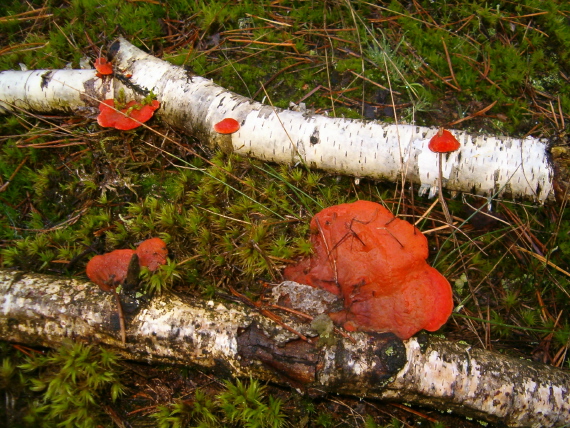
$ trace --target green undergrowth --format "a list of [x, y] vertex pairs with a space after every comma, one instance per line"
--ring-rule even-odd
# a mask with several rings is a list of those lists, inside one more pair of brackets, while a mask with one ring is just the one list
[[225, 391], [212, 397], [200, 390], [196, 391], [192, 400], [184, 401], [168, 406], [160, 406], [153, 416], [156, 420], [158, 428], [180, 428], [188, 426], [193, 426], [203, 428], [231, 427], [278, 428], [289, 426], [287, 418], [282, 410], [282, 405], [281, 401], [266, 393], [265, 387], [255, 380], [251, 380], [247, 383], [238, 379], [233, 383], [229, 381], [225, 381]]
[[11, 404], [8, 408], [3, 408], [5, 426], [46, 427], [95, 427], [110, 423], [110, 418], [105, 414], [104, 407], [113, 403], [124, 394], [124, 388], [120, 381], [121, 373], [118, 357], [107, 350], [84, 345], [68, 343], [55, 350], [42, 352], [26, 348], [27, 357], [23, 352], [12, 349], [11, 345], [3, 344], [0, 351], [3, 358], [0, 370], [0, 390]]
[[[218, 153], [207, 162], [198, 158], [183, 163], [177, 168], [161, 169], [167, 158], [138, 169], [136, 162], [105, 158], [109, 153], [96, 146], [81, 161], [93, 164], [90, 173], [78, 164], [54, 161], [46, 151], [32, 149], [29, 158], [7, 143], [0, 157], [8, 166], [27, 160], [21, 170], [4, 195], [7, 215], [3, 217], [2, 239], [13, 241], [14, 245], [1, 250], [3, 265], [49, 273], [81, 273], [88, 259], [96, 253], [131, 247], [151, 236], [161, 237], [168, 243], [172, 261], [153, 275], [143, 271], [145, 281], [153, 292], [176, 284], [184, 284], [200, 292], [208, 290], [222, 278], [233, 279], [239, 277], [243, 283], [256, 279], [277, 280], [284, 264], [311, 253], [307, 219], [326, 206], [343, 201], [339, 197], [349, 180], [341, 180], [299, 167], [293, 168], [264, 164], [258, 161]], [[23, 202], [34, 208], [24, 215], [12, 208]], [[115, 171], [99, 175], [94, 171], [115, 169]], [[29, 199], [22, 201], [23, 191]]]

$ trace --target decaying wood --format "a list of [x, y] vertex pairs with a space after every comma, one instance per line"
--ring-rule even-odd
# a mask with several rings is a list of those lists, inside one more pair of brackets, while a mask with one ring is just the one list
[[570, 423], [570, 373], [550, 367], [446, 341], [434, 336], [422, 335], [403, 342], [391, 334], [353, 334], [349, 340], [338, 335], [322, 344], [311, 327], [282, 314], [287, 323], [312, 339], [304, 341], [251, 309], [235, 303], [205, 302], [171, 295], [154, 298], [148, 302], [125, 299], [124, 306], [127, 323], [127, 345], [122, 344], [114, 299], [90, 282], [8, 270], [0, 270], [0, 338], [33, 345], [56, 346], [68, 339], [104, 345], [133, 360], [193, 365], [234, 376], [249, 376], [303, 389], [310, 393], [340, 393], [364, 397], [416, 403], [491, 421], [499, 421], [511, 426], [530, 426], [553, 427]]
[[[113, 97], [121, 89], [125, 91], [128, 99], [141, 98], [152, 90], [162, 104], [157, 114], [162, 120], [223, 150], [275, 162], [295, 164], [301, 162], [307, 165], [341, 174], [395, 181], [404, 180], [420, 184], [420, 193], [429, 191], [434, 196], [437, 190], [438, 167], [437, 156], [426, 147], [437, 129], [408, 125], [393, 125], [376, 122], [334, 118], [297, 111], [276, 109], [231, 92], [202, 77], [192, 75], [188, 71], [145, 53], [121, 38], [112, 45], [110, 51], [118, 77], [96, 78], [94, 70], [66, 70], [0, 71], [0, 110], [20, 110], [45, 113], [68, 113], [83, 114], [90, 109], [94, 111], [100, 100]], [[450, 190], [475, 193], [487, 196], [521, 197], [541, 202], [564, 194], [566, 187], [557, 177], [557, 170], [550, 158], [547, 142], [530, 137], [523, 139], [469, 134], [461, 131], [452, 131], [462, 145], [460, 150], [447, 155], [443, 167], [444, 186]], [[227, 116], [241, 121], [241, 129], [234, 135], [217, 135], [212, 126]]]

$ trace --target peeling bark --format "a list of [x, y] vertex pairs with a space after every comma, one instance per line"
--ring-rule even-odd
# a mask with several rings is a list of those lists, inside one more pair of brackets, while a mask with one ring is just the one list
[[3, 269], [0, 273], [0, 338], [34, 345], [57, 346], [68, 339], [104, 345], [133, 360], [201, 366], [221, 374], [249, 376], [304, 389], [310, 393], [328, 392], [421, 404], [491, 421], [498, 421], [514, 427], [523, 426], [555, 427], [570, 423], [570, 372], [454, 343], [432, 336], [422, 335], [403, 342], [390, 333], [378, 334], [354, 333], [350, 338], [334, 337], [334, 341], [320, 344], [311, 328], [292, 318], [283, 317], [289, 325], [312, 338], [306, 342], [256, 312], [237, 304], [206, 302], [170, 295], [147, 302], [127, 299], [125, 306], [127, 320], [127, 345], [122, 346], [115, 303], [111, 294], [101, 292], [95, 285], [86, 281], [25, 273]]
[[[0, 109], [13, 111], [16, 107], [41, 113], [80, 113], [82, 109], [92, 107], [95, 99], [111, 98], [121, 87], [127, 94], [127, 98], [139, 98], [152, 90], [162, 105], [157, 113], [164, 121], [223, 150], [274, 162], [295, 164], [301, 161], [307, 165], [336, 173], [394, 181], [403, 179], [420, 184], [420, 193], [429, 192], [433, 196], [437, 192], [438, 170], [437, 155], [426, 147], [437, 129], [408, 125], [394, 125], [330, 117], [274, 108], [233, 93], [204, 78], [191, 75], [188, 71], [147, 54], [120, 38], [110, 47], [115, 69], [131, 75], [130, 79], [111, 79], [97, 79], [94, 70], [70, 71], [0, 71]], [[541, 202], [554, 197], [555, 189], [559, 195], [564, 194], [566, 184], [556, 181], [555, 167], [550, 159], [547, 142], [530, 137], [523, 139], [468, 134], [461, 131], [451, 131], [462, 145], [461, 149], [446, 156], [443, 168], [444, 186], [452, 191], [471, 192], [487, 196], [521, 197]], [[221, 135], [213, 132], [213, 125], [227, 117], [231, 117], [241, 122], [241, 129], [232, 135]]]

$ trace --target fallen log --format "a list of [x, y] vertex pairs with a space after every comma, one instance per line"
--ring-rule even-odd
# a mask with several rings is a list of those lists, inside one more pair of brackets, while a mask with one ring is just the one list
[[[152, 91], [162, 105], [157, 114], [165, 122], [222, 150], [274, 162], [294, 164], [299, 163], [336, 173], [383, 180], [412, 182], [420, 184], [420, 193], [436, 194], [438, 177], [437, 155], [427, 148], [428, 142], [438, 129], [409, 125], [400, 125], [331, 117], [275, 108], [236, 94], [188, 71], [145, 53], [120, 37], [109, 49], [117, 77], [96, 77], [96, 70], [0, 71], [0, 111], [24, 111], [40, 113], [94, 114], [101, 99], [114, 98], [120, 89], [126, 93], [127, 99], [142, 98]], [[443, 167], [444, 186], [449, 190], [475, 193], [481, 195], [531, 199], [541, 203], [556, 196], [565, 197], [565, 176], [551, 159], [547, 142], [531, 137], [525, 139], [469, 134], [462, 131], [452, 131], [461, 144], [461, 149], [447, 155]], [[217, 134], [212, 127], [227, 116], [241, 122], [241, 130], [231, 135]]]
[[[199, 366], [216, 371], [217, 375], [250, 376], [314, 393], [333, 393], [419, 404], [515, 427], [533, 426], [554, 427], [570, 423], [570, 373], [546, 366], [422, 334], [403, 342], [390, 333], [378, 334], [352, 333], [350, 337], [334, 336], [334, 340], [319, 341], [311, 327], [291, 317], [281, 315], [288, 326], [307, 337], [307, 341], [270, 320], [254, 309], [235, 303], [208, 302], [172, 295], [145, 301], [123, 297], [127, 322], [127, 343], [123, 347], [114, 297], [102, 292], [92, 283], [78, 279], [67, 279], [0, 268], [0, 339], [34, 345], [57, 346], [69, 339], [106, 346], [132, 360]], [[311, 290], [301, 290], [306, 301]]]

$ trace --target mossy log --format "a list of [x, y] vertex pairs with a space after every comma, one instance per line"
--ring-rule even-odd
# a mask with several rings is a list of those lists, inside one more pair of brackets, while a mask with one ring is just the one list
[[[195, 76], [185, 69], [149, 55], [120, 37], [110, 48], [110, 57], [116, 70], [115, 77], [96, 77], [96, 70], [0, 71], [0, 110], [42, 113], [88, 114], [95, 117], [100, 100], [114, 97], [119, 90], [125, 91], [128, 100], [144, 98], [151, 90], [162, 104], [157, 114], [165, 122], [213, 146], [223, 150], [274, 162], [295, 164], [300, 163], [336, 173], [377, 179], [418, 183], [421, 193], [436, 194], [439, 173], [437, 155], [427, 148], [429, 140], [438, 130], [433, 128], [337, 118], [271, 107], [231, 92], [202, 77]], [[531, 199], [540, 202], [556, 197], [567, 198], [565, 169], [551, 160], [548, 142], [531, 137], [522, 139], [485, 135], [472, 135], [462, 131], [452, 131], [461, 144], [460, 150], [445, 155], [443, 169], [443, 186], [452, 191], [469, 192], [481, 195]], [[227, 116], [241, 122], [241, 130], [231, 135], [218, 135], [212, 127]]]
[[[321, 341], [308, 325], [281, 313], [284, 323], [306, 336], [307, 341], [270, 320], [256, 309], [237, 303], [208, 302], [171, 295], [156, 297], [146, 302], [124, 297], [124, 308], [127, 315], [127, 344], [122, 344], [115, 301], [112, 294], [101, 292], [93, 283], [78, 279], [68, 279], [3, 269], [0, 273], [0, 339], [35, 345], [54, 347], [67, 340], [97, 344], [110, 348], [132, 360], [201, 366], [215, 371], [217, 375], [249, 376], [297, 388], [311, 394], [334, 393], [419, 404], [516, 427], [529, 426], [553, 427], [570, 424], [570, 372], [452, 342], [433, 336], [421, 335], [403, 342], [390, 333], [380, 334], [351, 333], [350, 337], [335, 335], [333, 340]], [[312, 295], [303, 291], [306, 301]]]

